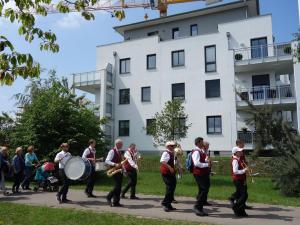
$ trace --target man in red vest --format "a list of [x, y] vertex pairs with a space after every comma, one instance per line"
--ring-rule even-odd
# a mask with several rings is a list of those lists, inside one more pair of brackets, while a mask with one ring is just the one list
[[[120, 172], [113, 175], [114, 184], [114, 188], [110, 191], [106, 198], [108, 204], [113, 207], [121, 207], [124, 205], [120, 204], [120, 198], [122, 183], [123, 176], [122, 172]], [[117, 139], [116, 141], [115, 139], [115, 147], [109, 151], [107, 157], [105, 161], [106, 164], [113, 167], [121, 168], [121, 164], [122, 158], [120, 151], [123, 146], [123, 142], [121, 139]], [[113, 198], [113, 204], [111, 201]]]
[[210, 178], [209, 180], [210, 169], [209, 169], [211, 165], [205, 152], [203, 149], [203, 138], [198, 136], [195, 140], [195, 148], [192, 152], [192, 157], [193, 165], [192, 172], [194, 176], [196, 182], [198, 186], [198, 191], [197, 200], [194, 206], [194, 210], [197, 216], [205, 216], [209, 215], [207, 213], [203, 211], [203, 206], [207, 200], [207, 196], [210, 185]]
[[163, 153], [160, 160], [161, 165], [160, 166], [160, 170], [162, 177], [163, 180], [166, 186], [166, 193], [164, 198], [161, 204], [162, 204], [164, 211], [168, 212], [172, 210], [176, 210], [176, 208], [172, 207], [171, 203], [172, 203], [177, 181], [176, 180], [176, 176], [174, 168], [174, 150], [177, 144], [173, 141], [167, 141], [165, 147], [166, 145], [167, 150], [163, 152]]
[[122, 193], [121, 197], [124, 198], [126, 193], [129, 189], [130, 188], [131, 190], [130, 199], [139, 199], [135, 194], [136, 190], [137, 178], [138, 167], [137, 163], [138, 159], [138, 154], [137, 149], [135, 144], [130, 144], [130, 145], [127, 151], [126, 152], [125, 151], [124, 158], [129, 159], [125, 162], [124, 166], [128, 178], [128, 182], [127, 184], [122, 191]]
[[231, 173], [233, 182], [235, 186], [236, 190], [235, 194], [236, 200], [232, 207], [233, 210], [235, 215], [239, 217], [243, 217], [248, 216], [245, 211], [245, 204], [248, 197], [247, 188], [246, 177], [246, 173], [248, 169], [248, 168], [243, 165], [245, 165], [241, 159], [241, 157], [243, 154], [243, 149], [241, 148], [235, 147], [237, 148], [233, 149], [233, 154], [234, 154], [231, 161]]

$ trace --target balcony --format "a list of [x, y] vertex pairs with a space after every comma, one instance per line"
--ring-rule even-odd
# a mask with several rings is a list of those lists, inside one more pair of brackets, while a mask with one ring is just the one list
[[290, 85], [284, 85], [282, 86], [263, 86], [255, 87], [248, 89], [239, 89], [238, 92], [241, 93], [241, 96], [237, 96], [237, 105], [240, 106], [247, 106], [247, 104], [245, 100], [249, 100], [251, 102], [255, 105], [274, 104], [292, 104], [296, 103], [294, 91], [293, 87]]
[[243, 140], [245, 143], [245, 145], [252, 145], [252, 147], [255, 139], [255, 136], [256, 132], [254, 131], [238, 131], [237, 136], [237, 138]]
[[268, 69], [276, 67], [287, 70], [293, 67], [293, 50], [290, 43], [283, 43], [281, 44], [263, 45], [232, 50], [234, 51], [233, 57], [234, 55], [235, 68], [236, 72], [242, 72], [258, 70]]

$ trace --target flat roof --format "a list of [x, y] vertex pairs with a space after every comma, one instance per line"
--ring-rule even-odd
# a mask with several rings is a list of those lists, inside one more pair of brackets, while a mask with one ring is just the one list
[[216, 5], [218, 6], [207, 7], [200, 9], [172, 15], [164, 17], [143, 21], [135, 23], [119, 26], [114, 27], [115, 30], [123, 36], [125, 31], [130, 30], [148, 27], [153, 26], [164, 23], [166, 23], [189, 18], [216, 13], [233, 9], [244, 7], [248, 7], [249, 11], [249, 17], [256, 16], [260, 14], [259, 7], [259, 0], [240, 0], [236, 1], [224, 4]]

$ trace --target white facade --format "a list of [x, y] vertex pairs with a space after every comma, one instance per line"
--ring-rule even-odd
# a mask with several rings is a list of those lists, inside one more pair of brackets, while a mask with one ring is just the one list
[[[247, 134], [242, 133], [243, 138], [247, 139], [249, 149], [251, 146], [253, 128], [247, 127], [244, 120], [248, 116], [240, 112], [246, 104], [235, 96], [235, 88], [245, 93], [249, 99], [258, 105], [268, 103], [274, 104], [288, 118], [292, 117], [294, 127], [299, 130], [300, 100], [300, 79], [295, 74], [300, 72], [299, 64], [294, 64], [292, 55], [283, 51], [290, 44], [278, 45], [273, 44], [272, 15], [259, 15], [258, 4], [256, 0], [247, 0], [211, 8], [164, 18], [114, 28], [124, 36], [125, 41], [97, 47], [96, 72], [91, 74], [74, 74], [74, 87], [95, 95], [95, 104], [100, 106], [99, 113], [101, 117], [106, 116], [110, 118], [105, 131], [113, 138], [122, 138], [126, 147], [131, 143], [136, 143], [139, 149], [145, 151], [157, 150], [153, 145], [152, 137], [145, 133], [146, 120], [153, 118], [155, 113], [161, 111], [166, 101], [172, 100], [172, 84], [184, 83], [185, 88], [184, 105], [188, 118], [187, 123], [191, 123], [187, 137], [181, 141], [183, 148], [188, 151], [193, 148], [194, 138], [200, 136], [209, 141], [211, 150], [216, 152], [229, 151], [235, 144], [236, 139], [241, 137], [241, 129], [248, 128]], [[216, 52], [216, 72], [206, 72], [205, 46], [215, 46]], [[220, 80], [220, 96], [208, 98], [206, 94], [206, 80]], [[221, 132], [213, 133], [208, 133], [207, 120], [208, 116], [221, 116]], [[269, 86], [264, 86], [257, 90], [253, 87], [253, 75], [269, 75]], [[184, 50], [184, 66], [172, 67], [172, 51]], [[130, 104], [119, 104], [119, 89], [130, 89]], [[264, 37], [268, 44], [259, 51], [257, 47], [251, 49], [251, 40]], [[141, 102], [141, 87], [151, 87], [151, 102]], [[129, 120], [129, 135], [119, 136], [119, 123], [123, 120]], [[147, 70], [147, 55], [156, 54], [156, 69]], [[120, 74], [120, 59], [129, 59], [130, 68], [126, 74]], [[197, 23], [198, 35], [190, 36], [190, 26]], [[172, 40], [172, 31], [175, 27], [179, 29], [179, 38]], [[242, 54], [242, 59], [236, 61], [235, 54]], [[214, 28], [207, 29], [209, 20]], [[157, 31], [154, 36], [147, 36], [150, 32]], [[257, 76], [255, 82], [263, 82]], [[284, 81], [283, 85], [280, 80]]]

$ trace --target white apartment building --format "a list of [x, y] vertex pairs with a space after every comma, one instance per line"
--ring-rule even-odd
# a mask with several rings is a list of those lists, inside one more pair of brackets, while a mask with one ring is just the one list
[[235, 88], [255, 105], [273, 104], [277, 114], [292, 123], [294, 128], [299, 131], [300, 125], [300, 68], [293, 58], [294, 43], [275, 43], [272, 28], [272, 15], [259, 15], [259, 0], [243, 0], [235, 2], [151, 20], [120, 26], [113, 28], [125, 38], [123, 42], [97, 46], [96, 71], [77, 74], [73, 74], [73, 87], [95, 95], [95, 103], [99, 108], [98, 114], [100, 118], [105, 116], [109, 118], [109, 122], [105, 127], [106, 134], [113, 139], [120, 138], [124, 140], [125, 147], [134, 142], [141, 151], [155, 151], [160, 149], [154, 147], [152, 137], [148, 135], [145, 128], [151, 121], [155, 113], [161, 111], [166, 101], [176, 98], [184, 99], [185, 112], [189, 115], [186, 123], [191, 124], [186, 138], [181, 141], [184, 150], [191, 150], [194, 146], [194, 138], [200, 136], [210, 142], [210, 149], [216, 154], [228, 151], [234, 146], [237, 138], [245, 138], [247, 150], [252, 148], [255, 128], [247, 126], [245, 122], [247, 115], [242, 111], [248, 105], [235, 95]]

